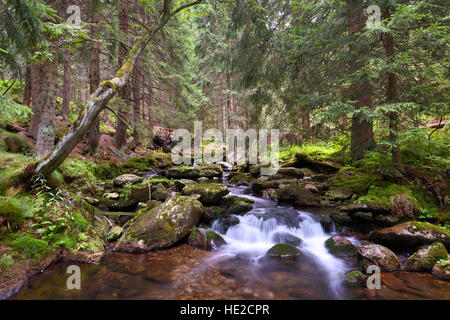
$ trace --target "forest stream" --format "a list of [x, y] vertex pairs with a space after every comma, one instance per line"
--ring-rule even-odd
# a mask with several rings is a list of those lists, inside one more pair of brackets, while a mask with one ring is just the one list
[[[291, 207], [280, 206], [271, 200], [249, 195], [248, 189], [229, 184], [225, 174], [222, 182], [229, 187], [232, 194], [254, 199], [253, 209], [245, 214], [237, 217], [240, 222], [224, 231], [222, 227], [216, 220], [210, 227], [222, 236], [227, 244], [212, 252], [201, 250], [182, 243], [168, 249], [139, 254], [110, 252], [97, 264], [81, 264], [81, 290], [68, 290], [66, 286], [68, 275], [65, 270], [72, 263], [60, 262], [52, 265], [43, 272], [30, 278], [28, 282], [12, 299], [198, 299], [446, 299], [450, 299], [450, 283], [433, 278], [432, 274], [400, 271], [381, 274], [381, 289], [349, 288], [343, 282], [346, 272], [357, 269], [356, 260], [333, 257], [325, 247], [324, 242], [336, 232], [326, 232], [320, 221], [320, 215], [312, 212], [296, 210]], [[272, 240], [279, 234], [288, 234], [292, 241], [300, 239], [298, 247], [302, 253], [297, 260], [279, 260], [267, 258], [264, 254], [276, 243]], [[353, 244], [360, 245], [362, 241], [357, 236], [347, 237]]]

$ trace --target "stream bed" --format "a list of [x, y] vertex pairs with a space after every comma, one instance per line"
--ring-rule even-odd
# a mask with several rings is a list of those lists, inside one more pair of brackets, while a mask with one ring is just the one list
[[[431, 274], [399, 271], [381, 274], [382, 288], [377, 290], [371, 290], [364, 288], [346, 288], [343, 283], [346, 272], [357, 269], [355, 259], [341, 259], [331, 255], [323, 244], [332, 234], [324, 230], [316, 214], [283, 206], [278, 206], [273, 201], [244, 194], [244, 189], [229, 185], [232, 194], [243, 195], [255, 201], [252, 210], [241, 216], [237, 216], [240, 223], [225, 230], [216, 222], [210, 227], [222, 235], [227, 243], [217, 251], [209, 252], [181, 243], [168, 249], [140, 254], [109, 252], [99, 264], [80, 264], [81, 272], [81, 290], [68, 290], [66, 284], [69, 274], [65, 273], [71, 263], [60, 262], [51, 266], [43, 272], [30, 278], [27, 284], [12, 299], [218, 299], [439, 299], [450, 300], [450, 283], [433, 278]], [[292, 241], [300, 241], [297, 246], [303, 254], [296, 260], [276, 260], [265, 257], [267, 250], [275, 244], [275, 239], [280, 236], [287, 237]], [[358, 238], [348, 238], [356, 244], [360, 244]]]

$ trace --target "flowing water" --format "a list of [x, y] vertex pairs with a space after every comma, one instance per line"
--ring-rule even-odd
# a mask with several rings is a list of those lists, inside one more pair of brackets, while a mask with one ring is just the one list
[[[344, 288], [342, 281], [347, 271], [356, 269], [356, 261], [339, 259], [330, 254], [324, 246], [324, 241], [333, 234], [325, 232], [316, 214], [283, 206], [278, 206], [271, 200], [246, 195], [243, 187], [229, 186], [232, 193], [254, 199], [253, 209], [244, 215], [236, 216], [240, 222], [226, 230], [216, 221], [211, 227], [223, 236], [227, 244], [215, 252], [208, 252], [190, 247], [185, 242], [168, 249], [141, 254], [132, 254], [111, 252], [97, 265], [80, 265], [82, 272], [81, 290], [67, 290], [66, 284], [68, 263], [56, 263], [39, 275], [32, 277], [28, 283], [13, 299], [282, 299], [450, 299], [450, 283], [434, 279], [431, 274], [404, 272], [397, 272], [382, 274], [382, 288], [378, 290]], [[296, 245], [303, 254], [296, 260], [276, 260], [265, 257], [266, 251], [281, 239], [288, 240]], [[354, 244], [359, 244], [358, 238], [349, 238]], [[227, 185], [226, 175], [223, 181]]]

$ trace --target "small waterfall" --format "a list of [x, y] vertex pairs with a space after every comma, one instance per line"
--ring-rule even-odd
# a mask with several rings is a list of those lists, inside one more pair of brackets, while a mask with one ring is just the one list
[[[299, 238], [303, 241], [298, 247], [304, 254], [312, 258], [317, 264], [320, 269], [327, 275], [329, 286], [338, 299], [340, 295], [341, 282], [345, 275], [346, 267], [344, 261], [330, 254], [323, 243], [332, 235], [325, 232], [320, 222], [315, 219], [313, 214], [303, 211], [299, 211], [286, 207], [280, 206], [276, 206], [274, 202], [270, 200], [247, 196], [255, 200], [254, 209], [242, 216], [236, 216], [239, 220], [238, 224], [231, 227], [222, 235], [227, 244], [219, 250], [217, 258], [234, 256], [238, 254], [243, 253], [250, 257], [257, 263], [260, 258], [264, 257], [266, 253], [271, 247], [277, 243], [276, 238], [278, 234], [289, 235], [295, 238]], [[212, 229], [219, 233], [221, 229], [217, 221], [212, 224]], [[285, 219], [290, 216], [292, 219]]]

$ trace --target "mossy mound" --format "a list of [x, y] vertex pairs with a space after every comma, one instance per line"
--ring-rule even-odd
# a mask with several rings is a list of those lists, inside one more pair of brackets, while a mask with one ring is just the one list
[[11, 228], [16, 229], [20, 228], [24, 222], [25, 218], [30, 218], [34, 215], [35, 209], [34, 199], [30, 196], [10, 196], [6, 197], [0, 196], [0, 217], [1, 217], [8, 222]]
[[77, 180], [88, 181], [97, 181], [96, 172], [97, 165], [94, 163], [89, 161], [76, 158], [68, 158], [60, 165], [59, 169], [63, 176], [65, 181], [69, 183]]
[[284, 259], [297, 259], [301, 254], [300, 250], [294, 246], [284, 243], [279, 243], [270, 248], [267, 252], [266, 255], [273, 258]]
[[30, 236], [26, 235], [15, 241], [8, 243], [10, 247], [15, 249], [22, 253], [29, 259], [37, 260], [43, 255], [47, 253], [51, 250], [47, 241], [39, 239], [36, 239]]
[[425, 246], [421, 248], [407, 259], [404, 264], [403, 269], [410, 271], [430, 271], [436, 263], [440, 260], [447, 259], [448, 253], [444, 245], [440, 242], [436, 242], [432, 244]]
[[6, 132], [0, 132], [0, 150], [12, 153], [33, 154], [33, 147], [31, 143], [30, 143], [24, 138], [20, 135], [4, 131]]

